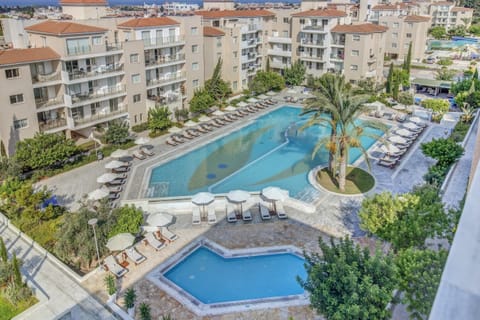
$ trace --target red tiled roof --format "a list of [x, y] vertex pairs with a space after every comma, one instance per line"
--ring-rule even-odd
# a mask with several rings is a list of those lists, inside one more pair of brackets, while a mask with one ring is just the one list
[[206, 36], [210, 36], [214, 37], [219, 36], [223, 36], [226, 34], [223, 31], [213, 27], [208, 26], [204, 26], [203, 29], [203, 35]]
[[471, 11], [475, 10], [472, 8], [458, 7], [454, 7], [450, 10], [453, 12], [462, 12]]
[[26, 31], [32, 31], [30, 32], [58, 35], [80, 34], [87, 33], [103, 33], [108, 31], [107, 29], [86, 25], [71, 22], [59, 21], [48, 20], [25, 28]]
[[107, 5], [107, 1], [105, 0], [60, 0], [60, 4], [63, 5], [65, 4], [70, 5], [68, 4], [77, 5]]
[[305, 11], [293, 14], [291, 15], [294, 17], [333, 17], [331, 18], [338, 17], [342, 17], [347, 16], [346, 12], [340, 10], [332, 9], [316, 9], [318, 10], [313, 10]]
[[405, 22], [426, 22], [430, 21], [430, 17], [426, 16], [412, 15], [408, 15], [410, 16], [406, 16], [404, 19]]
[[374, 24], [370, 23], [364, 23], [366, 24], [350, 25], [336, 25], [333, 29], [332, 27], [331, 32], [342, 33], [360, 33], [364, 34], [377, 33], [385, 32], [389, 29], [387, 27]]
[[166, 26], [177, 25], [180, 23], [179, 22], [170, 18], [166, 17], [153, 17], [149, 18], [137, 18], [129, 20], [118, 25], [119, 27], [134, 28], [144, 28], [160, 26]]
[[16, 49], [0, 50], [0, 65], [7, 65], [25, 63], [40, 61], [56, 60], [60, 59], [60, 55], [58, 55], [55, 51], [48, 47], [42, 48]]
[[445, 1], [441, 1], [439, 2], [434, 2], [430, 5], [433, 6], [454, 6], [454, 2]]
[[410, 4], [404, 3], [397, 3], [395, 4], [381, 4], [377, 5], [372, 8], [373, 11], [390, 11], [402, 9], [407, 9], [409, 5]]
[[267, 10], [260, 9], [262, 10], [232, 10], [210, 11], [196, 11], [195, 14], [202, 16], [206, 19], [229, 18], [243, 18], [258, 17], [262, 17], [275, 16], [275, 14]]

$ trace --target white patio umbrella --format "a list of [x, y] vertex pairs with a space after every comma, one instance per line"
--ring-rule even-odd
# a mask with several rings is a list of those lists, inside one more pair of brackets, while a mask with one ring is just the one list
[[213, 119], [210, 118], [210, 117], [203, 115], [198, 119], [200, 122], [207, 122]]
[[172, 223], [173, 219], [173, 216], [169, 214], [165, 213], [153, 213], [148, 216], [148, 217], [146, 221], [150, 226], [155, 226], [160, 227], [165, 226]]
[[112, 173], [107, 173], [103, 174], [97, 178], [97, 182], [100, 183], [107, 183], [112, 181], [118, 178], [118, 176]]
[[126, 150], [121, 149], [117, 149], [117, 150], [113, 152], [110, 156], [113, 158], [120, 158], [128, 156], [128, 151]]
[[87, 197], [88, 200], [92, 200], [94, 201], [102, 199], [108, 196], [109, 194], [108, 190], [103, 189], [99, 188], [89, 193]]
[[234, 203], [240, 204], [240, 212], [243, 212], [242, 203], [246, 202], [250, 197], [251, 195], [247, 191], [241, 190], [232, 190], [234, 191], [230, 191], [227, 195], [228, 200]]
[[240, 102], [236, 105], [239, 107], [245, 107], [249, 105], [243, 101]]
[[395, 135], [396, 136], [392, 136], [388, 138], [388, 140], [394, 143], [403, 144], [408, 144], [408, 141], [405, 139], [399, 136]]
[[187, 121], [184, 125], [184, 126], [189, 127], [193, 127], [198, 125], [199, 124], [191, 120]]
[[259, 100], [256, 99], [252, 97], [247, 100], [247, 101], [251, 103], [255, 103], [259, 101]]
[[131, 246], [136, 238], [131, 234], [129, 233], [120, 233], [108, 239], [106, 246], [111, 251], [121, 251]]
[[411, 138], [412, 137], [415, 135], [414, 133], [406, 129], [399, 129], [395, 131], [395, 133], [403, 137]]
[[289, 193], [288, 191], [277, 187], [267, 187], [263, 189], [262, 190], [262, 194], [267, 200], [274, 201], [283, 201], [288, 197]]
[[124, 162], [116, 160], [113, 160], [106, 164], [105, 167], [107, 169], [116, 169], [126, 165]]
[[412, 122], [406, 122], [403, 126], [408, 129], [416, 131], [416, 130], [420, 130], [421, 128], [417, 126], [417, 125]]
[[273, 96], [277, 95], [277, 93], [272, 91], [270, 91], [265, 94], [269, 96]]
[[140, 137], [136, 139], [135, 142], [136, 145], [142, 145], [146, 144], [150, 142], [150, 139], [146, 137]]
[[235, 111], [238, 110], [234, 107], [230, 105], [226, 107], [225, 110], [231, 112], [231, 111]]
[[270, 98], [266, 95], [264, 94], [263, 94], [260, 95], [256, 97], [263, 100]]
[[213, 112], [212, 115], [217, 116], [222, 116], [226, 113], [220, 110], [217, 110]]
[[182, 129], [178, 127], [174, 126], [168, 129], [169, 134], [170, 133], [178, 133], [182, 131]]
[[208, 192], [199, 192], [192, 197], [192, 203], [203, 207], [203, 211], [205, 211], [205, 206], [206, 206], [214, 202], [215, 200], [215, 196], [212, 194]]

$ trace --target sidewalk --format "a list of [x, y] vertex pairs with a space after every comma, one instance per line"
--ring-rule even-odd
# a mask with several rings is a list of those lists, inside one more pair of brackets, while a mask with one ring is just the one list
[[38, 303], [18, 316], [14, 318], [15, 320], [26, 319], [62, 319], [62, 318], [75, 320], [86, 319], [115, 319], [105, 307], [96, 300], [84, 289], [76, 282], [62, 271], [57, 265], [50, 261], [48, 257], [39, 252], [35, 247], [27, 242], [8, 228], [6, 224], [0, 221], [0, 235], [5, 242], [9, 254], [16, 253], [17, 257], [23, 260], [22, 273], [26, 279], [28, 285], [33, 288], [35, 294], [39, 301]]

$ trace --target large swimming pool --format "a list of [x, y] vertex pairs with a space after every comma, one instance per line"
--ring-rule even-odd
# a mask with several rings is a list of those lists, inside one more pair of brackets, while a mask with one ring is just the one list
[[[300, 116], [302, 109], [286, 106], [277, 109], [256, 119], [250, 124], [230, 134], [198, 148], [166, 163], [160, 165], [152, 169], [146, 197], [167, 197], [192, 195], [201, 191], [209, 191], [215, 193], [226, 193], [231, 190], [242, 189], [249, 191], [258, 191], [267, 186], [276, 186], [290, 191], [291, 197], [297, 197], [311, 187], [308, 181], [308, 172], [314, 167], [327, 163], [328, 157], [326, 150], [320, 151], [313, 160], [311, 156], [315, 144], [319, 138], [329, 134], [329, 128], [318, 126], [300, 132], [298, 129], [304, 124], [309, 116]], [[352, 164], [361, 154], [360, 149], [351, 149], [349, 159]], [[363, 146], [369, 148], [376, 140], [369, 138], [365, 138], [361, 141]]]
[[165, 277], [203, 303], [208, 304], [259, 299], [300, 295], [304, 294], [304, 290], [297, 281], [297, 276], [305, 280], [307, 276], [304, 265], [305, 260], [299, 256], [289, 253], [273, 254], [231, 258], [225, 258], [205, 247], [201, 246], [164, 274]]

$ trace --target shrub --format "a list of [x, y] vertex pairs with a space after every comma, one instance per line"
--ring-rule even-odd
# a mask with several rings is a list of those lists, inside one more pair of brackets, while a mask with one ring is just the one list
[[170, 127], [171, 123], [170, 117], [171, 113], [168, 108], [167, 106], [155, 106], [155, 107], [149, 110], [148, 113], [148, 126], [150, 130], [155, 131], [161, 131], [166, 129]]
[[421, 104], [423, 108], [429, 109], [436, 113], [442, 114], [447, 112], [450, 108], [450, 104], [448, 100], [442, 99], [424, 99], [426, 100], [422, 100]]
[[444, 59], [440, 59], [437, 63], [438, 65], [445, 66], [449, 66], [453, 64], [453, 63], [452, 59], [448, 58], [442, 58]]
[[424, 154], [428, 156], [437, 160], [437, 165], [445, 167], [448, 167], [456, 161], [463, 153], [463, 148], [459, 145], [452, 139], [441, 139], [434, 139], [429, 142], [421, 144], [421, 149]]
[[130, 288], [125, 291], [124, 299], [125, 307], [128, 309], [130, 309], [134, 307], [136, 298], [136, 293], [134, 288]]
[[109, 124], [108, 128], [105, 134], [105, 141], [110, 144], [115, 145], [120, 145], [124, 143], [128, 140], [129, 136], [129, 126], [126, 122], [122, 121], [114, 121], [110, 123]]
[[140, 227], [143, 222], [143, 213], [141, 209], [138, 209], [133, 206], [124, 206], [120, 208], [115, 209], [112, 213], [112, 215], [116, 216], [116, 223], [111, 230], [108, 237], [112, 237], [118, 234], [123, 233], [129, 233], [136, 234], [140, 231]]
[[116, 283], [115, 277], [111, 274], [105, 275], [104, 282], [106, 286], [108, 295], [112, 296], [112, 295], [116, 293], [117, 290], [115, 281]]
[[146, 123], [140, 123], [142, 124], [135, 125], [131, 127], [132, 131], [137, 133], [142, 132], [148, 130], [148, 122], [144, 122]]
[[455, 125], [455, 126], [450, 137], [451, 138], [456, 142], [462, 142], [464, 139], [470, 127], [470, 125], [471, 124], [460, 121]]
[[151, 320], [151, 313], [150, 306], [146, 303], [142, 302], [144, 303], [141, 303], [139, 308], [140, 310], [140, 319], [143, 320]]

